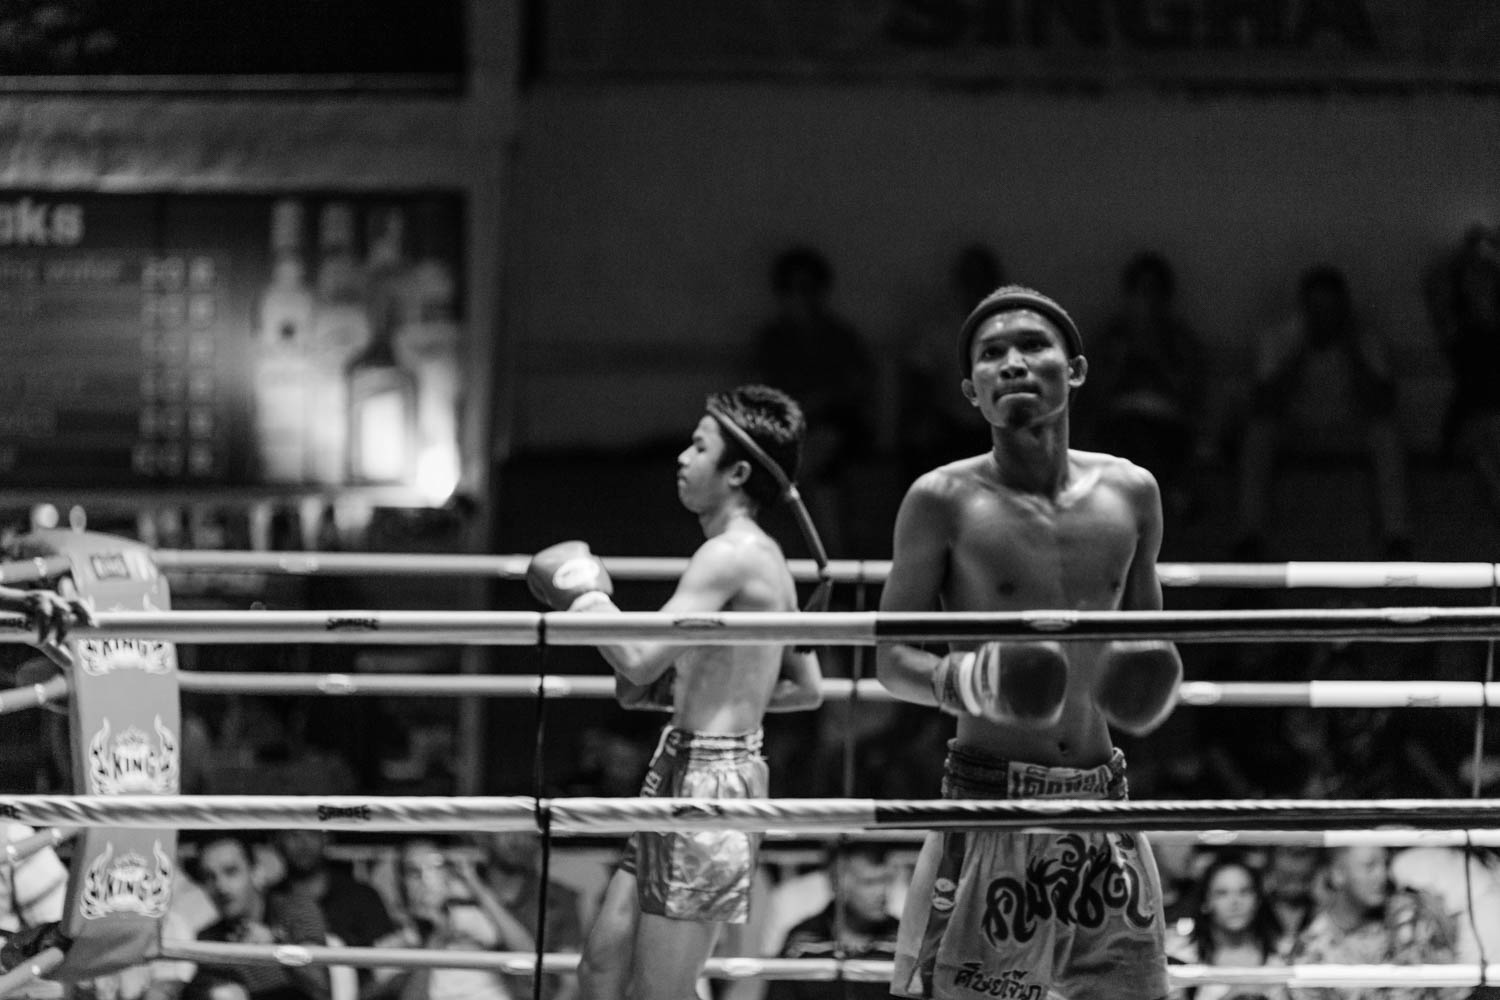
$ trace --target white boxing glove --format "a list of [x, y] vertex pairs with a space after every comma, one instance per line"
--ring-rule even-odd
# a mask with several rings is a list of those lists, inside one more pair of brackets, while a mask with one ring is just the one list
[[939, 707], [951, 714], [968, 714], [996, 721], [1038, 728], [1050, 727], [1060, 719], [1066, 695], [1068, 671], [1067, 658], [1060, 644], [1055, 642], [1007, 642], [991, 641], [972, 651], [951, 653], [941, 659], [932, 677], [933, 691]]

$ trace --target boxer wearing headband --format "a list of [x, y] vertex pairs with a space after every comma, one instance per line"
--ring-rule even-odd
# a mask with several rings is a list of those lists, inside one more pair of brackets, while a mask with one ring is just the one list
[[[673, 712], [643, 782], [642, 796], [760, 799], [768, 794], [766, 763], [760, 753], [764, 712], [815, 708], [822, 699], [817, 656], [774, 642], [692, 647], [646, 642], [611, 643], [598, 648], [616, 673], [618, 700], [628, 708], [665, 708]], [[711, 397], [677, 463], [677, 493], [683, 506], [698, 518], [705, 537], [662, 611], [701, 618], [722, 611], [796, 611], [798, 593], [781, 548], [758, 524], [758, 513], [783, 498], [800, 507], [792, 483], [805, 435], [805, 421], [798, 405], [783, 393], [765, 386], [745, 386]], [[585, 945], [579, 968], [580, 994], [587, 1000], [633, 996], [689, 1000], [722, 924], [747, 920], [750, 882], [757, 863], [759, 834], [726, 831], [640, 832], [631, 838]], [[537, 553], [527, 574], [534, 595], [553, 608], [592, 613], [614, 612], [611, 583], [602, 563], [583, 542], [566, 542]], [[813, 532], [808, 539], [821, 564], [827, 561]], [[798, 520], [811, 529], [804, 510]]]
[[[892, 566], [882, 591], [881, 612], [1159, 609], [1163, 603], [1155, 565], [1163, 531], [1159, 492], [1152, 474], [1123, 459], [1070, 447], [1070, 402], [1088, 373], [1079, 329], [1058, 302], [1032, 289], [1005, 285], [981, 301], [959, 329], [960, 391], [989, 424], [989, 449], [929, 471], [911, 486], [896, 516]], [[1002, 983], [1017, 996], [1062, 995], [1074, 1000], [1165, 997], [1168, 987], [1159, 883], [1148, 843], [1136, 833], [1046, 834], [999, 831], [929, 833], [914, 871], [899, 932], [892, 993], [902, 997], [971, 1000], [977, 983]], [[876, 654], [879, 679], [897, 697], [958, 716], [941, 792], [949, 798], [1055, 797], [1124, 798], [1124, 755], [1113, 747], [1109, 726], [1140, 736], [1160, 724], [1175, 703], [1182, 664], [1170, 642], [1058, 642], [1033, 640], [953, 643], [945, 655], [903, 643], [881, 643]], [[1035, 893], [1037, 872], [1056, 872], [1056, 883], [1080, 886], [1078, 893]]]

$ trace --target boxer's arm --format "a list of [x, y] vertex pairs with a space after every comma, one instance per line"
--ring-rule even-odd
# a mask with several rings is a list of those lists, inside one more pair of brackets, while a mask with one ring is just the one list
[[[743, 573], [733, 543], [721, 538], [713, 538], [705, 542], [693, 555], [672, 596], [660, 610], [667, 614], [685, 616], [714, 614], [728, 607], [741, 588]], [[650, 642], [600, 644], [597, 649], [619, 676], [634, 685], [650, 685], [685, 652], [685, 646]]]
[[822, 703], [822, 690], [820, 666], [816, 652], [800, 651], [792, 647], [785, 647], [783, 654], [781, 671], [766, 710], [770, 712], [791, 712], [817, 709]]
[[[937, 611], [949, 557], [949, 509], [936, 490], [935, 473], [929, 473], [915, 482], [899, 507], [894, 533], [892, 566], [882, 591], [880, 612]], [[877, 675], [881, 683], [898, 699], [925, 705], [937, 705], [931, 681], [941, 657], [907, 643], [880, 644], [877, 649]]]

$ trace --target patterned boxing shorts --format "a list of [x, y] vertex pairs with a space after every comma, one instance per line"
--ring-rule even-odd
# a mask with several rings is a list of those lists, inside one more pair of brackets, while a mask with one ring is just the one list
[[[1122, 832], [1031, 833], [997, 830], [929, 832], [917, 861], [900, 926], [892, 994], [911, 998], [1013, 998], [1027, 1000], [1066, 996], [1067, 1000], [1153, 1000], [1168, 993], [1161, 892], [1154, 859], [1142, 835]], [[1109, 762], [1092, 769], [1057, 768], [999, 760], [950, 742], [943, 786], [945, 799], [1021, 798], [1126, 799], [1125, 756], [1116, 749]]]
[[[743, 923], [748, 916], [751, 881], [756, 865], [760, 834], [730, 830], [703, 830], [680, 832], [643, 832], [632, 835], [619, 866], [637, 877], [637, 899], [642, 912], [693, 921]], [[642, 785], [641, 796], [740, 799], [766, 797], [768, 789], [768, 768], [761, 754], [762, 732], [731, 736], [699, 733], [666, 727]]]

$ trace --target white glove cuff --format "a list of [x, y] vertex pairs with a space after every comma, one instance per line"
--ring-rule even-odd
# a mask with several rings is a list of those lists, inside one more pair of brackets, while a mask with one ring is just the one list
[[613, 603], [610, 596], [602, 591], [595, 590], [586, 592], [576, 597], [567, 610], [571, 612], [611, 612], [620, 610]]

